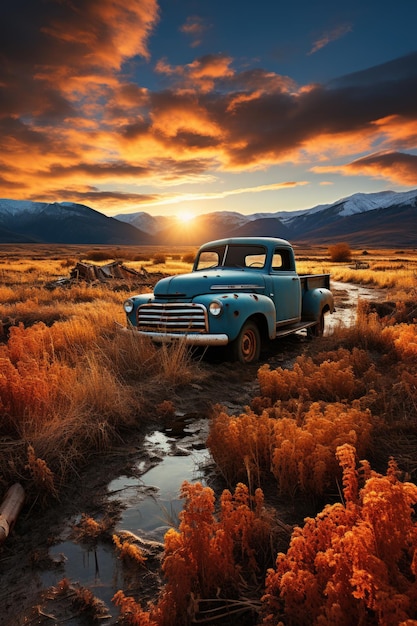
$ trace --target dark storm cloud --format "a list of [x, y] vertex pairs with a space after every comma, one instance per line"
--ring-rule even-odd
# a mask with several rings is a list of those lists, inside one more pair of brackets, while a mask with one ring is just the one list
[[147, 167], [136, 166], [125, 162], [99, 163], [81, 163], [67, 167], [57, 164], [52, 165], [46, 175], [51, 178], [56, 177], [74, 176], [75, 175], [92, 176], [98, 178], [103, 178], [142, 177], [149, 174], [151, 169]]
[[44, 2], [37, 0], [17, 0], [7, 3], [0, 20], [1, 61], [0, 68], [0, 115], [6, 113], [38, 115], [60, 113], [63, 118], [73, 110], [68, 92], [75, 88], [71, 81], [78, 80], [77, 88], [80, 93], [86, 88], [83, 82], [89, 80], [91, 86], [96, 82], [109, 83], [113, 72], [119, 69], [124, 60], [136, 54], [147, 56], [146, 39], [158, 16], [158, 8], [155, 0], [144, 0], [126, 3], [121, 0], [51, 0]]
[[[157, 202], [162, 196], [159, 194], [146, 194], [111, 191], [102, 191], [92, 188], [80, 191], [74, 190], [68, 190], [68, 188], [56, 188], [51, 191], [52, 197], [61, 197], [70, 198], [71, 201], [76, 202], [84, 202], [98, 203], [102, 201], [117, 205], [118, 202], [140, 204], [144, 203], [148, 204]], [[32, 197], [35, 199], [36, 195]]]
[[[235, 165], [251, 164], [266, 156], [278, 158], [288, 152], [306, 145], [327, 135], [335, 137], [355, 133], [374, 132], [378, 120], [394, 116], [399, 118], [417, 120], [417, 52], [391, 63], [358, 74], [356, 83], [354, 75], [328, 85], [314, 85], [297, 93], [289, 91], [262, 92], [258, 97], [245, 99], [241, 93], [241, 102], [230, 111], [229, 103], [232, 98], [237, 99], [237, 93], [216, 99], [210, 95], [207, 99], [207, 106], [218, 123], [227, 131], [230, 162]], [[365, 73], [369, 81], [364, 80]]]
[[[291, 79], [258, 69], [237, 73], [231, 71], [231, 60], [220, 56], [206, 56], [183, 68], [168, 68], [165, 73], [183, 78], [185, 86], [190, 86], [190, 76], [194, 77], [194, 89], [172, 89], [150, 94], [151, 109], [161, 141], [171, 148], [216, 148], [223, 163], [234, 168], [254, 166], [263, 160], [279, 162], [290, 156], [297, 161], [297, 151], [316, 145], [337, 141], [348, 144], [354, 138], [366, 137], [378, 133], [378, 123], [389, 118], [417, 121], [417, 52], [391, 62], [321, 85], [309, 85], [298, 89]], [[396, 130], [393, 125], [387, 132], [392, 143], [396, 138]], [[211, 89], [206, 89], [208, 77], [212, 83]], [[200, 116], [201, 125], [195, 119], [198, 111]], [[205, 81], [201, 90], [199, 79]]]
[[30, 148], [32, 146], [38, 146], [40, 147], [48, 142], [48, 135], [42, 130], [35, 129], [32, 127], [26, 124], [20, 119], [11, 116], [0, 118], [0, 131], [2, 152], [8, 151], [9, 145], [18, 142]]

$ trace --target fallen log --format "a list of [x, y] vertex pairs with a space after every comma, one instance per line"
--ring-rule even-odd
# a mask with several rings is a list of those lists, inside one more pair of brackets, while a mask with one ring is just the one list
[[18, 482], [9, 488], [0, 507], [0, 544], [3, 543], [10, 533], [14, 525], [23, 506], [25, 498], [25, 493], [23, 487]]

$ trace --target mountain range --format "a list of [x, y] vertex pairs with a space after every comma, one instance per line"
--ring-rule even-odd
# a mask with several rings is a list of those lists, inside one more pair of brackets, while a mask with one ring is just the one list
[[189, 222], [180, 224], [175, 216], [153, 216], [144, 212], [125, 214], [108, 217], [98, 211], [84, 205], [68, 202], [47, 203], [4, 199], [0, 201], [0, 243], [51, 243], [74, 244], [141, 245], [199, 245], [205, 241], [225, 237], [248, 236], [272, 236], [281, 237], [295, 243], [309, 245], [328, 245], [339, 242], [348, 242], [352, 247], [417, 248], [417, 189], [406, 192], [387, 191], [367, 194], [357, 193], [331, 204], [319, 205], [303, 210], [288, 212], [241, 214], [237, 212], [215, 212], [197, 216]]

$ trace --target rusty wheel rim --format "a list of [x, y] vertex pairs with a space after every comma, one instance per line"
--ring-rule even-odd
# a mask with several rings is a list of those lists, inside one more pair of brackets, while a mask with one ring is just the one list
[[256, 335], [251, 329], [247, 329], [242, 338], [241, 349], [243, 357], [245, 361], [252, 361], [256, 353], [257, 346]]

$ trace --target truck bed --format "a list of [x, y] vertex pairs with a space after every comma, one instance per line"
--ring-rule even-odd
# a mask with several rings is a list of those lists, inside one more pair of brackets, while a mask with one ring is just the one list
[[317, 288], [323, 288], [330, 289], [330, 274], [299, 274], [301, 285], [301, 289], [304, 291]]

